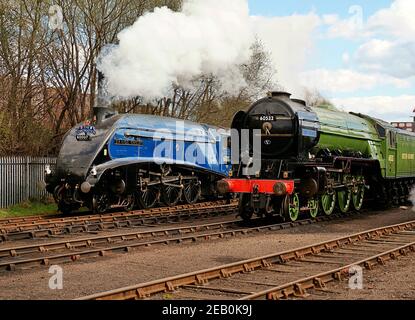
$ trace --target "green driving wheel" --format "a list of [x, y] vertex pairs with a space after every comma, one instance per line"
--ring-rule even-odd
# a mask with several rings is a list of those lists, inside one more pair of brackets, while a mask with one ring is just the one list
[[346, 213], [349, 211], [352, 201], [352, 191], [347, 189], [348, 190], [342, 190], [337, 192], [338, 202], [338, 206], [341, 213]]
[[290, 197], [289, 206], [289, 216], [290, 220], [294, 222], [295, 221], [298, 219], [300, 211], [300, 202], [298, 194], [294, 194]]
[[365, 193], [365, 186], [364, 184], [360, 184], [354, 191], [352, 197], [354, 209], [357, 211], [359, 211], [362, 209], [364, 201]]
[[325, 215], [330, 216], [334, 211], [336, 203], [336, 192], [333, 191], [333, 192], [323, 194], [321, 197], [321, 206], [323, 211]]
[[310, 199], [308, 202], [308, 206], [310, 210], [310, 215], [312, 218], [316, 218], [318, 216], [319, 210], [319, 205], [318, 200], [314, 199]]

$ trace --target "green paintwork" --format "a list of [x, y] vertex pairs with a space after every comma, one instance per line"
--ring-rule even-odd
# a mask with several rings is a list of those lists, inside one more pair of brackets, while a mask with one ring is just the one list
[[291, 221], [295, 222], [298, 219], [300, 211], [300, 202], [298, 194], [293, 194], [290, 200], [289, 209], [289, 216], [291, 220]]
[[321, 196], [321, 206], [323, 211], [325, 215], [330, 216], [334, 211], [337, 197], [335, 192], [334, 192], [330, 194], [326, 193]]
[[[313, 108], [319, 119], [321, 127], [320, 132], [320, 139], [318, 144], [313, 151], [314, 154], [323, 149], [347, 151], [361, 152], [363, 157], [378, 160], [383, 178], [392, 179], [415, 176], [415, 134], [410, 132], [398, 129], [386, 122], [363, 115], [343, 112], [338, 110], [332, 106], [321, 106]], [[385, 136], [380, 136], [379, 126], [384, 129]], [[392, 143], [395, 138], [396, 143]]]
[[317, 107], [313, 109], [316, 112], [320, 122], [321, 127], [320, 134], [320, 140], [318, 146], [319, 149], [325, 149], [347, 151], [360, 151], [364, 156], [368, 156], [373, 153], [368, 142], [369, 141], [379, 142], [380, 140], [375, 127], [371, 123], [364, 119], [351, 114], [333, 109], [330, 110], [322, 107]]
[[338, 205], [340, 210], [342, 213], [346, 213], [349, 211], [351, 203], [352, 203], [352, 194], [350, 190], [341, 190], [337, 192]]
[[362, 208], [364, 200], [365, 194], [365, 186], [361, 185], [363, 186], [359, 186], [355, 192], [353, 193], [352, 198], [353, 202], [353, 206], [356, 211], [360, 211]]
[[308, 206], [310, 210], [310, 215], [312, 218], [316, 218], [318, 216], [319, 210], [319, 204], [318, 199], [310, 199], [308, 202]]

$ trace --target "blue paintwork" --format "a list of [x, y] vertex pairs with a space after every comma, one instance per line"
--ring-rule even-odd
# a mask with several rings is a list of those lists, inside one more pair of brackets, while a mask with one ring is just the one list
[[305, 138], [306, 137], [316, 138], [318, 135], [316, 130], [304, 129], [302, 130], [302, 134]]
[[227, 176], [231, 168], [230, 163], [230, 150], [226, 147], [227, 139], [230, 135], [229, 131], [224, 129], [219, 128], [176, 119], [156, 116], [134, 114], [136, 115], [125, 115], [114, 124], [114, 132], [111, 137], [108, 144], [109, 157], [114, 161], [121, 159], [130, 161], [136, 159], [138, 163], [148, 162], [165, 163], [185, 165], [199, 169], [207, 170], [215, 173]]

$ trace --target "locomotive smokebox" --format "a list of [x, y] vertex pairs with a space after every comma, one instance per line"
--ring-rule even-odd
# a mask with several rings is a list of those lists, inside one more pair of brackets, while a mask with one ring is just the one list
[[[261, 141], [261, 157], [264, 159], [283, 159], [295, 157], [308, 158], [308, 153], [317, 143], [319, 138], [318, 136], [319, 124], [317, 116], [302, 100], [291, 99], [291, 94], [286, 92], [276, 92], [268, 92], [267, 97], [256, 102], [245, 111], [238, 112], [235, 116], [233, 121], [232, 128], [237, 129], [240, 133], [244, 130], [250, 130], [252, 135], [260, 135]], [[250, 146], [250, 151], [255, 149], [253, 145]], [[254, 141], [250, 138], [250, 143]], [[256, 129], [257, 133], [252, 132]]]
[[102, 72], [98, 71], [98, 92], [95, 107], [94, 105], [93, 111], [94, 119], [97, 125], [101, 124], [102, 122], [111, 117], [117, 114], [117, 113], [110, 105], [110, 103], [106, 97], [104, 86], [105, 86], [105, 78]]

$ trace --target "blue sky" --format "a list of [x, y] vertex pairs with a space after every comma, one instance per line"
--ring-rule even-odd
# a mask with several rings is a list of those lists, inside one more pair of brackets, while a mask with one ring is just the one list
[[353, 0], [294, 0], [285, 1], [264, 0], [249, 0], [250, 13], [254, 15], [271, 16], [291, 15], [295, 13], [300, 14], [304, 14], [313, 11], [320, 14], [328, 14], [337, 13], [345, 18], [348, 14], [349, 8], [354, 5], [361, 5], [364, 9], [366, 16], [371, 15], [381, 8], [389, 6], [394, 1], [388, 0], [367, 0], [363, 1]]
[[[250, 15], [265, 17], [271, 19], [298, 15], [306, 17], [312, 14], [320, 19], [318, 25], [313, 27], [313, 32], [309, 34], [313, 46], [305, 55], [299, 78], [305, 81], [305, 85], [315, 85], [315, 89], [337, 102], [345, 109], [354, 111], [358, 108], [390, 121], [407, 119], [415, 105], [415, 18], [411, 18], [415, 10], [415, 1], [411, 0], [297, 0], [285, 1], [263, 0], [249, 0]], [[396, 106], [385, 106], [385, 101], [396, 101]], [[301, 38], [294, 29], [292, 36]], [[356, 28], [355, 21], [362, 21]], [[299, 47], [290, 50], [303, 50]], [[279, 61], [281, 66], [285, 61]], [[272, 50], [278, 50], [277, 46]]]

